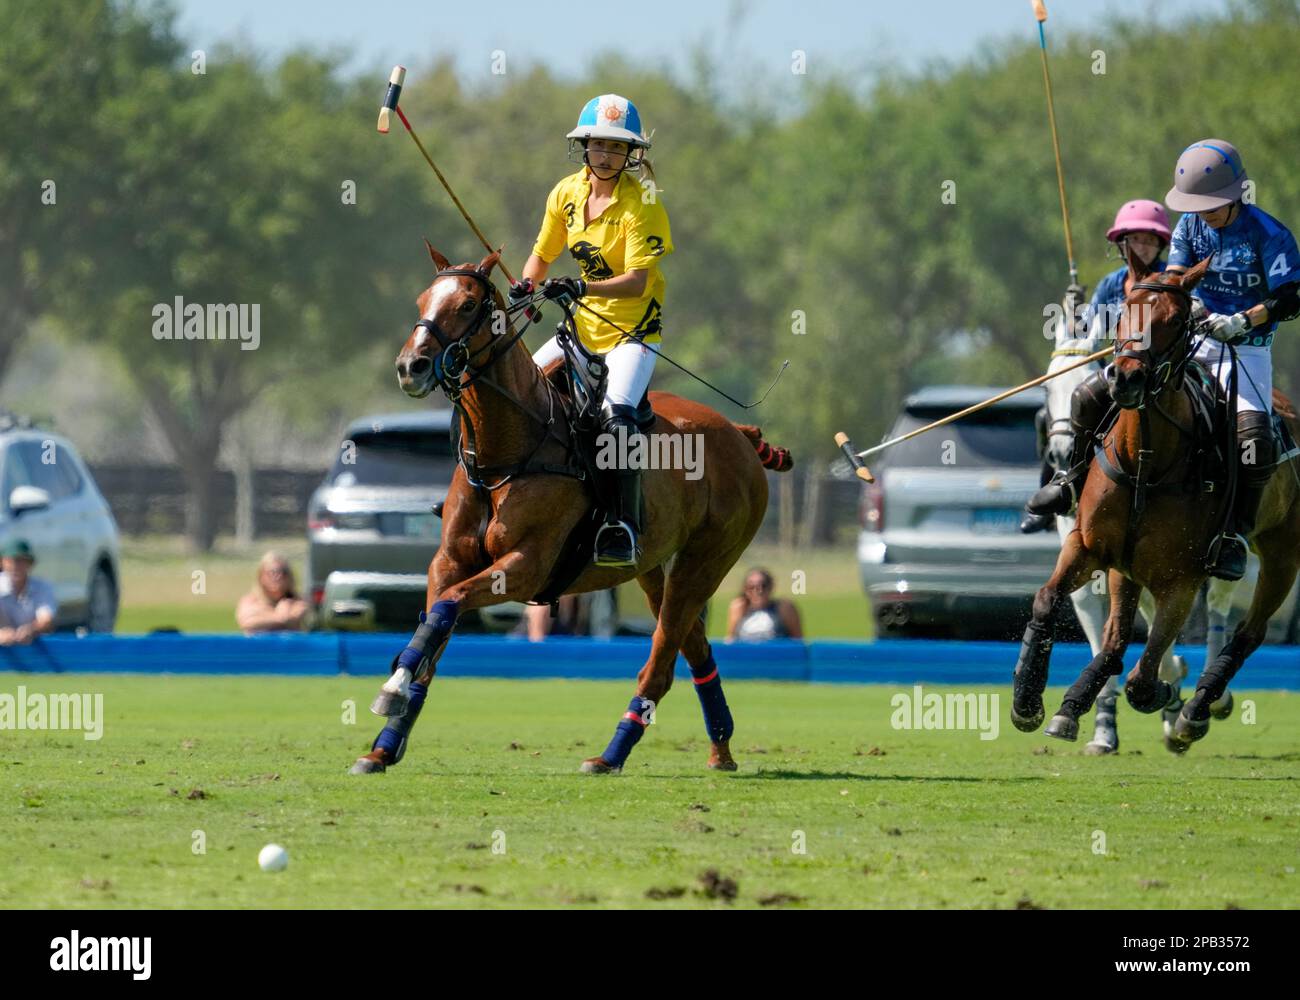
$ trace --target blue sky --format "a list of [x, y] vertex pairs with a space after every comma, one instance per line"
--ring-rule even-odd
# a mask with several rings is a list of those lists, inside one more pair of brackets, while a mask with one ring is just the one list
[[[614, 49], [683, 74], [689, 69], [689, 49], [702, 44], [724, 71], [729, 63], [788, 75], [792, 49], [806, 51], [810, 76], [822, 64], [850, 71], [885, 64], [916, 71], [932, 59], [961, 60], [976, 55], [982, 42], [1016, 36], [1037, 38], [1029, 0], [707, 0], [648, 0], [638, 3], [564, 3], [512, 0], [380, 0], [368, 4], [338, 0], [176, 0], [182, 37], [194, 47], [207, 49], [222, 39], [242, 38], [271, 56], [304, 45], [320, 49], [345, 45], [353, 54], [348, 70], [385, 75], [394, 62], [417, 68], [439, 54], [453, 53], [467, 75], [488, 74], [493, 51], [501, 49], [512, 64], [543, 62], [560, 75], [581, 71], [596, 54]], [[1049, 46], [1054, 31], [1083, 30], [1133, 9], [1133, 0], [1047, 0]], [[1141, 6], [1169, 24], [1184, 16], [1225, 10], [1229, 0], [1141, 0]]]

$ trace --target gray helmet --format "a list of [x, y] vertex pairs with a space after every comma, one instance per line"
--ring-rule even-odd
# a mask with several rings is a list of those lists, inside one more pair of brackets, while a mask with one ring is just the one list
[[1166, 194], [1166, 203], [1169, 208], [1182, 212], [1195, 212], [1211, 210], [1231, 204], [1242, 197], [1244, 186], [1248, 178], [1239, 153], [1231, 143], [1217, 139], [1206, 139], [1188, 146], [1180, 156], [1176, 165], [1174, 187]]

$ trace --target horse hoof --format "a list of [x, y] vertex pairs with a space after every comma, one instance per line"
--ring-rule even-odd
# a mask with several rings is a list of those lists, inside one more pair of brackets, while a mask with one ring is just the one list
[[1201, 721], [1187, 718], [1185, 714], [1180, 714], [1173, 726], [1172, 738], [1186, 747], [1192, 743], [1198, 741], [1206, 736], [1210, 727], [1209, 720]]
[[370, 706], [370, 711], [375, 715], [389, 718], [400, 717], [405, 714], [409, 701], [409, 696], [398, 692], [389, 692], [381, 690]]
[[1190, 744], [1181, 743], [1172, 736], [1172, 727], [1170, 727], [1170, 731], [1165, 734], [1163, 741], [1166, 750], [1177, 756], [1185, 755], [1190, 747]]
[[724, 740], [719, 743], [713, 743], [707, 765], [709, 769], [730, 772], [738, 771], [738, 766], [730, 752], [729, 745], [729, 740]]
[[1030, 710], [1031, 714], [1025, 715], [1019, 714], [1013, 702], [1010, 712], [1011, 720], [1016, 729], [1022, 732], [1031, 733], [1039, 729], [1045, 716], [1045, 712], [1040, 701], [1036, 711]]
[[1118, 752], [1118, 744], [1107, 741], [1108, 740], [1095, 738], [1084, 746], [1083, 753], [1090, 756], [1101, 756], [1114, 754]]
[[381, 773], [386, 772], [386, 765], [380, 755], [373, 753], [360, 757], [352, 766], [348, 774], [355, 775]]
[[1044, 731], [1046, 735], [1056, 738], [1072, 742], [1076, 741], [1078, 734], [1078, 721], [1064, 715], [1058, 714], [1053, 718]]
[[1225, 690], [1224, 694], [1218, 701], [1211, 703], [1209, 710], [1212, 717], [1218, 720], [1223, 720], [1230, 717], [1234, 708], [1234, 698], [1231, 690]]
[[595, 757], [584, 760], [580, 766], [580, 773], [587, 774], [619, 774], [622, 770], [621, 766], [613, 766], [609, 764], [601, 757]]

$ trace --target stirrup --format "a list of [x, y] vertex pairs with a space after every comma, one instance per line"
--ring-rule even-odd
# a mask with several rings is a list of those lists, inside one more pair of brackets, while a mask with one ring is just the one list
[[593, 561], [596, 565], [608, 567], [628, 567], [636, 565], [641, 555], [636, 532], [625, 520], [602, 525], [596, 536]]
[[1207, 557], [1207, 565], [1210, 576], [1230, 582], [1240, 581], [1244, 575], [1249, 553], [1247, 541], [1238, 533], [1230, 531], [1216, 537], [1211, 544]]

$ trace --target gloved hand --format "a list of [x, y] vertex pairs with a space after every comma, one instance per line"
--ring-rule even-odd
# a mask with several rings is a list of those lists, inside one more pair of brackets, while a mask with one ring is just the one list
[[513, 308], [531, 297], [536, 291], [536, 286], [532, 278], [525, 278], [511, 283], [508, 294], [508, 306]]
[[1214, 339], [1223, 342], [1228, 342], [1249, 330], [1251, 325], [1250, 320], [1243, 311], [1230, 315], [1211, 313], [1206, 316], [1203, 324], [1209, 336]]
[[560, 302], [572, 302], [584, 296], [587, 290], [587, 282], [580, 278], [569, 277], [549, 278], [542, 283], [540, 290], [547, 299]]

